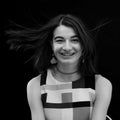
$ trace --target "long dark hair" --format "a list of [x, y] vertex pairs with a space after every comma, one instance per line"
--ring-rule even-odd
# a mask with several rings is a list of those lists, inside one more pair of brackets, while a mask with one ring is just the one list
[[59, 15], [55, 17], [48, 22], [44, 25], [34, 29], [26, 28], [25, 28], [21, 30], [9, 30], [5, 32], [10, 36], [7, 42], [9, 45], [10, 43], [10, 49], [16, 49], [23, 48], [24, 50], [33, 49], [34, 51], [34, 53], [30, 59], [34, 60], [34, 65], [35, 67], [40, 73], [46, 70], [52, 66], [51, 62], [53, 52], [52, 50], [51, 43], [53, 36], [54, 29], [61, 24], [73, 28], [78, 36], [83, 49], [82, 55], [79, 62], [79, 68], [80, 74], [85, 75], [91, 75], [97, 73], [96, 66], [96, 58], [95, 60], [96, 55], [96, 51], [94, 43], [91, 35], [89, 30], [86, 27], [82, 20], [77, 17], [76, 16], [67, 14], [68, 15]]

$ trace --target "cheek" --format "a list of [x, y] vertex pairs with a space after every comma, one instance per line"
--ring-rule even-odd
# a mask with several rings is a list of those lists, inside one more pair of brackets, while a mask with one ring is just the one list
[[61, 49], [62, 45], [57, 44], [53, 43], [53, 51], [56, 52]]
[[80, 58], [82, 54], [82, 47], [79, 45], [78, 44], [75, 48], [75, 51], [79, 54]]
[[78, 51], [82, 51], [82, 49], [81, 45], [78, 44], [73, 47]]

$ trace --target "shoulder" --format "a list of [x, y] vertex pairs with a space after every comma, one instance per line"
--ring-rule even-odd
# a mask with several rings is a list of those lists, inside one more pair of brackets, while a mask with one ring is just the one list
[[41, 90], [40, 85], [40, 83], [41, 75], [38, 76], [33, 78], [28, 82], [27, 87], [27, 98], [28, 102], [31, 112], [32, 119], [38, 120], [37, 119], [41, 120], [42, 118], [42, 120], [45, 119], [44, 116], [43, 107], [42, 106], [42, 102], [40, 98], [41, 96], [40, 88]]
[[102, 85], [103, 86], [110, 87], [111, 89], [112, 85], [112, 82], [111, 84], [110, 80], [103, 76], [99, 74], [97, 74], [96, 76], [95, 74], [96, 84], [97, 86], [99, 83], [100, 87]]
[[95, 75], [95, 80], [96, 80], [95, 84], [95, 88], [97, 97], [101, 97], [103, 100], [105, 97], [106, 100], [110, 98], [111, 97], [112, 89], [112, 83], [109, 81], [111, 80], [109, 80], [103, 76], [101, 75]]
[[41, 75], [39, 75], [35, 77], [30, 80], [27, 84], [27, 95], [30, 96], [34, 93], [37, 93], [40, 89], [40, 83]]

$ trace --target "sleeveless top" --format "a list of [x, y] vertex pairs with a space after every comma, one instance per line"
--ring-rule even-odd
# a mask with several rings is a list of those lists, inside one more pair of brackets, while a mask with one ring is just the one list
[[46, 120], [88, 120], [90, 119], [93, 106], [95, 98], [95, 75], [91, 76], [87, 76], [83, 78], [81, 78], [75, 81], [71, 82], [60, 82], [54, 78], [54, 77], [49, 69], [41, 75], [41, 80], [40, 84], [41, 88], [41, 98], [43, 106], [45, 116]]

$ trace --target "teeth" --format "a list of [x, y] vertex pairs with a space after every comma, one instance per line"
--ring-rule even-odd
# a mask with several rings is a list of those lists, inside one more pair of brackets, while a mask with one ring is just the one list
[[61, 53], [62, 55], [66, 56], [70, 56], [74, 54], [74, 53], [69, 54]]

